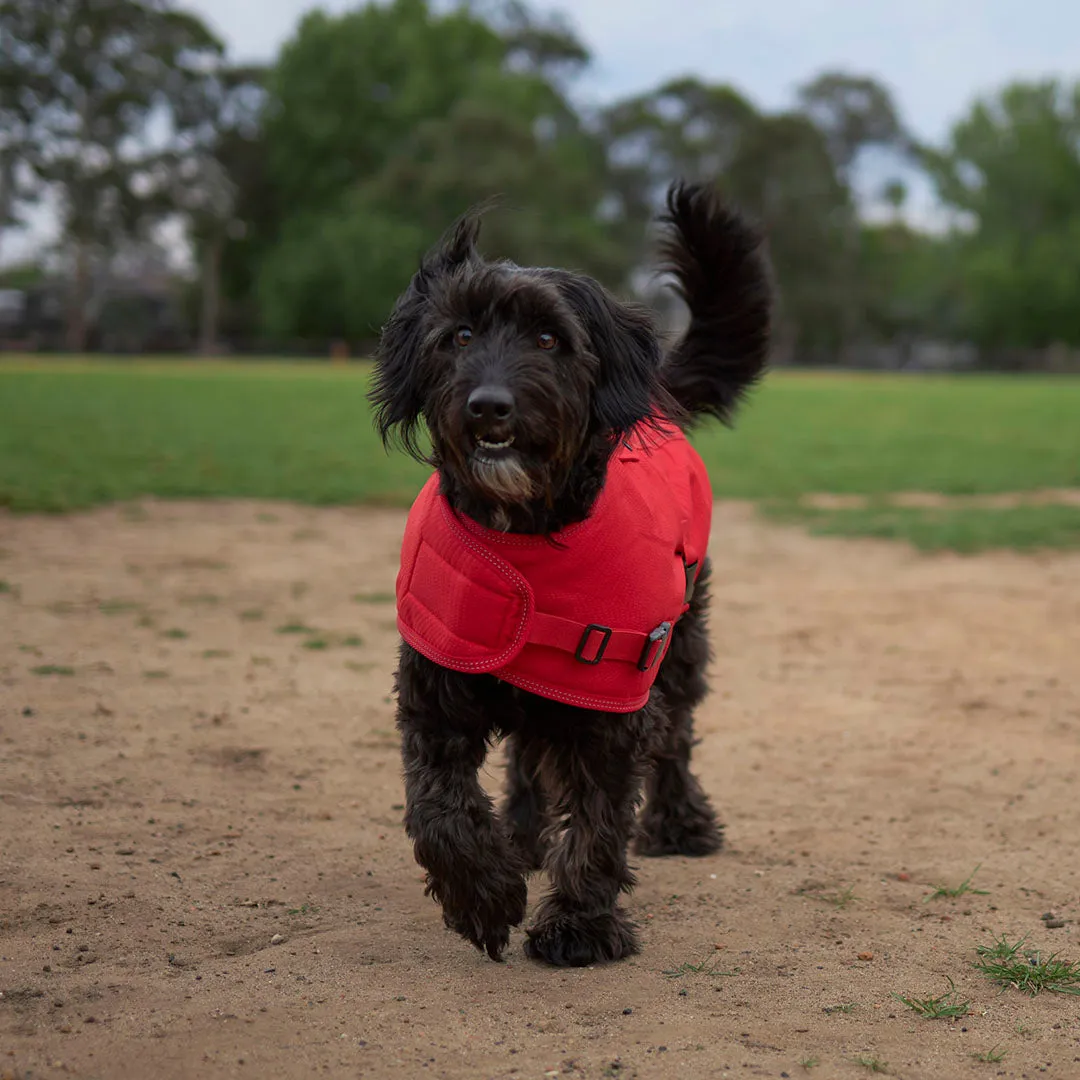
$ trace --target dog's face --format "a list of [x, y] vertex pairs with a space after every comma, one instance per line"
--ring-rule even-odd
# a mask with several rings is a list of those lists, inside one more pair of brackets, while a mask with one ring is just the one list
[[554, 500], [587, 445], [614, 440], [651, 413], [659, 396], [660, 348], [651, 317], [645, 310], [619, 303], [592, 279], [562, 270], [522, 268], [509, 263], [487, 263], [476, 253], [477, 219], [467, 217], [452, 230], [443, 244], [426, 258], [394, 310], [381, 338], [372, 393], [378, 428], [385, 443], [396, 432], [410, 452], [421, 457], [416, 436], [422, 420], [432, 438], [434, 464], [488, 505], [502, 506]]

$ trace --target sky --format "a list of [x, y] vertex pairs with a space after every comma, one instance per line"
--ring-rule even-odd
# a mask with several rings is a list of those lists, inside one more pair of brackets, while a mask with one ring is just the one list
[[[763, 110], [781, 109], [793, 103], [796, 87], [828, 68], [873, 75], [891, 89], [903, 120], [918, 139], [940, 143], [973, 101], [1013, 79], [1080, 78], [1080, 4], [1075, 0], [785, 0], [572, 0], [563, 4], [534, 0], [533, 10], [561, 9], [593, 52], [595, 62], [574, 90], [582, 104], [597, 105], [650, 88], [669, 78], [690, 73], [708, 81], [731, 83]], [[187, 5], [199, 13], [223, 37], [234, 60], [270, 60], [294, 31], [304, 12], [317, 5], [335, 13], [357, 6], [358, 0], [219, 0], [188, 0]], [[908, 219], [931, 229], [942, 221], [927, 182], [909, 176]], [[50, 231], [48, 213], [39, 213], [30, 234], [5, 241], [4, 262], [32, 248]], [[890, 177], [890, 163], [871, 163], [859, 187], [870, 196]]]

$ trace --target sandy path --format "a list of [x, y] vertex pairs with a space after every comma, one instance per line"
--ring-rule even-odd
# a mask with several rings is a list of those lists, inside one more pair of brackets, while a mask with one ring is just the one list
[[[974, 946], [1004, 932], [1080, 960], [1080, 556], [919, 557], [896, 545], [819, 539], [762, 523], [738, 504], [716, 508], [715, 691], [700, 719], [699, 771], [728, 825], [729, 850], [706, 860], [643, 861], [631, 909], [644, 928], [645, 953], [622, 966], [565, 972], [526, 963], [517, 932], [507, 965], [495, 966], [445, 931], [423, 888], [400, 824], [401, 783], [388, 687], [395, 645], [391, 591], [401, 514], [257, 504], [149, 503], [66, 518], [1, 518], [0, 685], [0, 1077], [482, 1077], [675, 1078], [807, 1075], [797, 1061], [815, 1055], [817, 1078], [870, 1075], [854, 1058], [877, 1057], [896, 1077], [1080, 1076], [1080, 996], [1003, 994], [970, 968]], [[949, 975], [974, 1011], [961, 1021], [921, 1021], [889, 995], [940, 993]], [[932, 883], [958, 884], [978, 862], [980, 895], [923, 903]], [[304, 648], [311, 635], [276, 632], [292, 622], [318, 629], [326, 648]], [[1009, 1053], [1000, 1066], [971, 1058], [1000, 1043]], [[705, 959], [714, 970], [671, 977], [664, 972]], [[1040, 916], [1052, 911], [1066, 926], [1047, 930]], [[829, 901], [850, 888], [856, 898], [843, 907]], [[47, 664], [74, 674], [33, 674]]]

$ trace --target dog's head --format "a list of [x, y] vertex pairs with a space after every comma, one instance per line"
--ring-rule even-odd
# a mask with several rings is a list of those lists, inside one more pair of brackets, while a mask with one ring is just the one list
[[[426, 258], [398, 301], [381, 337], [371, 398], [384, 444], [396, 436], [411, 453], [436, 465], [458, 485], [488, 505], [509, 506], [554, 500], [586, 448], [614, 446], [618, 437], [650, 415], [665, 396], [659, 385], [661, 350], [651, 315], [646, 309], [618, 302], [594, 279], [567, 271], [485, 261], [475, 249], [480, 219], [473, 214], [461, 220]], [[418, 436], [423, 422], [434, 447], [430, 460], [421, 452]]]

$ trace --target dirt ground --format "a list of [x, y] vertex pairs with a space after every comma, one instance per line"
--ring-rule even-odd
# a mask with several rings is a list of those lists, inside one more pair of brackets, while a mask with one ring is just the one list
[[[699, 718], [698, 771], [727, 824], [728, 850], [710, 859], [638, 860], [640, 885], [627, 903], [643, 929], [644, 953], [621, 965], [563, 972], [525, 961], [518, 930], [504, 965], [493, 964], [444, 929], [401, 828], [402, 790], [389, 684], [396, 644], [391, 594], [403, 517], [399, 512], [153, 501], [69, 517], [0, 519], [0, 805], [0, 1077], [235, 1077], [537, 1078], [858, 1077], [877, 1065], [897, 1078], [1080, 1076], [1080, 997], [1001, 990], [972, 969], [976, 946], [1002, 934], [1080, 960], [1080, 555], [925, 557], [886, 543], [816, 539], [762, 522], [744, 505], [719, 504], [715, 517], [714, 692]], [[972, 1011], [960, 1020], [922, 1020], [890, 995], [939, 995], [951, 977]], [[928, 900], [934, 884], [958, 885], [980, 863], [974, 894]], [[1008, 1053], [999, 1065], [974, 1059], [997, 1046]]]

